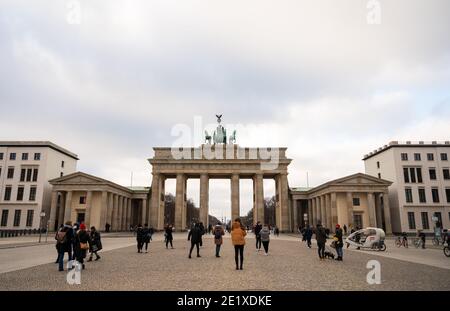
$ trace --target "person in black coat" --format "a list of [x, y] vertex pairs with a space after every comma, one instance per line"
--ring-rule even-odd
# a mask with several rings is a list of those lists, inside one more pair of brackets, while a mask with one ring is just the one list
[[313, 231], [309, 225], [305, 228], [304, 233], [304, 237], [307, 242], [307, 245], [310, 249], [311, 247], [311, 241], [313, 233]]
[[199, 227], [201, 234], [199, 244], [201, 246], [203, 246], [202, 236], [205, 232], [205, 228], [203, 223], [201, 222], [199, 223]]
[[189, 254], [189, 258], [191, 258], [192, 251], [195, 245], [197, 249], [197, 257], [201, 257], [199, 253], [199, 247], [202, 239], [202, 235], [203, 233], [201, 229], [199, 224], [195, 224], [195, 226], [189, 231], [188, 238], [188, 242], [190, 239], [191, 243], [191, 246]]
[[88, 260], [88, 261], [92, 261], [94, 253], [96, 256], [96, 261], [100, 259], [101, 258], [98, 254], [97, 252], [101, 250], [102, 246], [100, 232], [99, 233], [93, 225], [89, 234], [90, 239], [90, 243], [89, 245], [90, 247], [89, 252], [90, 250], [90, 256]]
[[325, 246], [327, 238], [326, 232], [324, 227], [322, 226], [320, 221], [319, 221], [316, 227], [316, 231], [315, 232], [318, 248], [318, 253], [320, 260], [325, 260]]
[[141, 224], [138, 224], [136, 231], [136, 235], [137, 245], [138, 253], [141, 253], [142, 251], [143, 246], [144, 242], [144, 229], [143, 229]]
[[75, 257], [78, 262], [82, 264], [82, 269], [85, 269], [84, 259], [86, 256], [87, 251], [90, 247], [90, 238], [88, 232], [86, 231], [86, 227], [84, 223], [83, 223], [79, 226], [79, 230], [77, 233], [75, 237], [75, 248], [74, 246]]
[[[56, 242], [57, 240], [56, 246], [59, 256], [58, 254], [59, 271], [64, 271], [64, 266], [63, 262], [64, 258], [64, 255], [67, 251], [68, 255], [68, 259], [70, 263], [73, 259], [72, 254], [72, 242], [74, 238], [74, 235], [72, 227], [72, 221], [67, 221], [63, 227], [59, 229], [55, 236]], [[68, 266], [71, 267], [71, 262]]]
[[148, 244], [150, 243], [151, 237], [150, 228], [149, 230], [148, 224], [144, 224], [143, 233], [142, 231], [143, 237], [143, 245], [145, 245], [145, 253], [148, 253]]
[[335, 241], [335, 244], [337, 255], [336, 261], [342, 261], [343, 259], [343, 244], [344, 246], [343, 239], [343, 232], [338, 223], [336, 226], [336, 228], [334, 237]]
[[174, 248], [173, 245], [173, 234], [172, 236], [173, 230], [173, 226], [171, 225], [167, 225], [165, 229], [166, 245], [166, 249], [168, 249], [168, 244], [170, 243], [172, 249]]

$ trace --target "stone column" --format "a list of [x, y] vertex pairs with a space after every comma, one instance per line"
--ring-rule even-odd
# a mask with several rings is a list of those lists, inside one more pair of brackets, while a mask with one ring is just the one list
[[376, 222], [378, 227], [381, 228], [383, 227], [382, 210], [381, 199], [381, 195], [378, 193], [376, 193], [375, 196], [375, 204], [376, 218]]
[[201, 174], [200, 179], [200, 209], [199, 213], [200, 221], [201, 222], [206, 226], [207, 220], [208, 222], [209, 204], [209, 178], [208, 174]]
[[127, 213], [126, 230], [128, 231], [130, 227], [132, 224], [132, 215], [131, 202], [131, 198], [128, 198], [127, 201]]
[[288, 203], [289, 205], [288, 199], [289, 193], [288, 184], [287, 173], [284, 173], [280, 174], [278, 178], [279, 178], [278, 186], [279, 186], [278, 192], [280, 200], [280, 214], [281, 226], [279, 227], [280, 231], [284, 231], [284, 232], [293, 230], [291, 229], [289, 225], [289, 218]]
[[367, 193], [368, 206], [369, 220], [369, 225], [372, 227], [377, 227], [376, 219], [375, 206], [375, 201], [373, 193]]
[[384, 213], [384, 217], [386, 229], [386, 234], [387, 234], [391, 235], [392, 233], [391, 214], [390, 211], [390, 207], [389, 196], [388, 192], [385, 192], [383, 195], [383, 201]]
[[311, 200], [308, 200], [308, 225], [313, 225], [313, 214]]
[[56, 191], [52, 191], [51, 198], [50, 216], [49, 223], [49, 230], [51, 231], [58, 230], [57, 225], [56, 227], [57, 210], [57, 206], [58, 192]]
[[107, 206], [108, 202], [108, 192], [106, 191], [102, 191], [101, 202], [100, 222], [100, 228], [98, 228], [99, 232], [101, 229], [102, 231], [105, 230], [105, 226], [107, 221], [108, 221], [108, 210]]
[[297, 233], [299, 225], [298, 216], [298, 208], [299, 210], [298, 203], [301, 201], [297, 200], [294, 200], [293, 198], [292, 202], [293, 214], [293, 221], [294, 233]]
[[322, 194], [319, 198], [320, 202], [321, 211], [322, 221], [322, 225], [325, 227], [327, 227], [327, 217], [326, 213], [325, 198]]
[[353, 195], [351, 192], [347, 192], [346, 195], [347, 214], [348, 221], [347, 226], [348, 228], [352, 227], [352, 228], [354, 227], [353, 220], [354, 216], [353, 215]]
[[121, 216], [121, 229], [122, 231], [126, 231], [127, 212], [127, 197], [123, 197], [122, 213]]
[[334, 233], [335, 227], [335, 223], [333, 223], [331, 208], [331, 198], [330, 194], [326, 194], [325, 197], [325, 201], [327, 220], [327, 225]]
[[86, 200], [86, 201], [85, 220], [85, 222], [84, 220], [87, 229], [89, 230], [89, 229], [91, 225], [90, 216], [91, 218], [92, 196], [92, 191], [87, 191]]
[[142, 226], [143, 226], [146, 220], [146, 211], [147, 211], [143, 203], [144, 203], [142, 199], [140, 200], [141, 212], [141, 220], [140, 222]]
[[[58, 214], [58, 226], [65, 223], [64, 217], [65, 215], [65, 202], [66, 194], [63, 192], [61, 192], [60, 195], [59, 207]], [[58, 229], [57, 227], [56, 229]]]
[[314, 198], [316, 207], [317, 215], [318, 219], [317, 217], [317, 223], [319, 223], [320, 222], [323, 226], [323, 223], [321, 211], [320, 199], [321, 198], [318, 197]]
[[119, 195], [115, 194], [114, 193], [113, 200], [113, 211], [112, 224], [111, 229], [114, 231], [118, 231], [118, 201]]
[[312, 225], [315, 226], [317, 225], [317, 213], [316, 209], [315, 200], [313, 197], [312, 199], [310, 199], [312, 210]]
[[[183, 201], [181, 217], [181, 222], [182, 226], [181, 230], [183, 231], [187, 229], [186, 223], [187, 219], [187, 181], [188, 179], [185, 175], [183, 189], [184, 194], [183, 197]], [[205, 228], [207, 228], [209, 224], [209, 217], [206, 218], [206, 223], [204, 223]], [[209, 208], [208, 210], [208, 215], [209, 213]]]
[[185, 203], [185, 175], [180, 173], [178, 173], [176, 179], [176, 187], [175, 208], [175, 222], [174, 226], [176, 231], [180, 231], [184, 230], [183, 225], [183, 211]]
[[117, 220], [117, 224], [116, 229], [117, 231], [121, 231], [122, 229], [122, 223], [123, 205], [123, 196], [119, 195], [118, 198], [118, 205]]
[[231, 178], [231, 213], [232, 221], [239, 217], [240, 213], [240, 189], [239, 182], [240, 184], [240, 179], [238, 174], [233, 174]]
[[160, 176], [159, 183], [159, 197], [158, 218], [158, 229], [160, 230], [164, 229], [165, 209], [165, 180], [166, 180], [165, 176]]
[[72, 191], [67, 191], [65, 202], [65, 212], [64, 214], [65, 222], [68, 221], [72, 221], [71, 216], [72, 208], [71, 210], [72, 198]]
[[148, 211], [148, 207], [147, 198], [143, 198], [142, 201], [142, 209], [143, 221], [142, 225], [144, 226], [145, 223], [149, 224], [148, 223], [147, 219], [146, 217], [148, 216], [147, 211]]
[[[254, 216], [254, 223], [255, 225], [257, 221], [259, 221], [264, 224], [264, 196], [263, 179], [263, 175], [259, 173], [255, 175], [254, 179], [255, 191], [254, 196], [255, 194], [255, 199], [256, 219]], [[277, 226], [281, 231], [281, 227], [277, 224], [279, 224], [279, 222], [278, 218], [280, 218], [278, 214], [276, 217]]]
[[150, 205], [151, 206], [150, 211], [150, 223], [154, 228], [158, 228], [159, 230], [158, 224], [159, 210], [160, 204], [159, 206], [160, 198], [160, 184], [159, 180], [160, 178], [160, 174], [158, 173], [153, 173], [152, 176], [151, 194]]
[[337, 223], [338, 223], [337, 203], [337, 195], [334, 191], [330, 196], [331, 204], [331, 213], [332, 223], [336, 224]]
[[107, 194], [108, 199], [107, 200], [107, 218], [106, 222], [111, 226], [110, 229], [111, 231], [112, 229], [113, 218], [114, 202], [114, 194], [109, 192]]

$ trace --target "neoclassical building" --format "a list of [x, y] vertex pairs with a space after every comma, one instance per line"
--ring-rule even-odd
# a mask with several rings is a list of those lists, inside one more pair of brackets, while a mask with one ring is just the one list
[[230, 179], [231, 195], [231, 214], [233, 219], [239, 217], [240, 187], [240, 179], [251, 179], [253, 183], [253, 205], [254, 221], [264, 221], [264, 179], [274, 179], [276, 186], [276, 199], [275, 218], [277, 227], [283, 232], [294, 232], [300, 226], [321, 223], [332, 230], [337, 223], [351, 227], [381, 227], [391, 234], [391, 215], [389, 200], [384, 200], [391, 182], [361, 173], [334, 180], [311, 189], [288, 187], [288, 167], [292, 160], [286, 157], [287, 148], [242, 148], [235, 144], [217, 146], [208, 144], [195, 148], [186, 148], [179, 152], [170, 148], [154, 148], [154, 157], [148, 160], [152, 166], [152, 187], [127, 188], [101, 178], [79, 172], [51, 180], [53, 187], [50, 220], [50, 228], [56, 228], [66, 220], [83, 221], [89, 226], [93, 225], [103, 230], [106, 224], [110, 224], [113, 231], [127, 230], [130, 225], [147, 223], [160, 230], [164, 228], [165, 190], [165, 181], [170, 178], [176, 179], [175, 226], [176, 230], [186, 230], [189, 222], [186, 218], [186, 190], [187, 180], [191, 178], [200, 179], [200, 220], [207, 225], [209, 210], [209, 179]]

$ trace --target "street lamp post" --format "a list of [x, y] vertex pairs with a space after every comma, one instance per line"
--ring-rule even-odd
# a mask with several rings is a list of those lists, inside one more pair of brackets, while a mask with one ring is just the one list
[[39, 233], [39, 243], [41, 243], [42, 229], [42, 221], [46, 214], [44, 213], [46, 212], [41, 212], [40, 215]]

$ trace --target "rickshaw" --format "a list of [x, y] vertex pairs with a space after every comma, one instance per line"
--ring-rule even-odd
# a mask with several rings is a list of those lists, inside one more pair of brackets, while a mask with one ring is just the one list
[[357, 249], [368, 249], [380, 251], [386, 251], [385, 238], [385, 233], [383, 229], [369, 227], [364, 229], [357, 231], [353, 233], [347, 237], [345, 242], [353, 246], [357, 247]]

